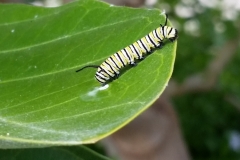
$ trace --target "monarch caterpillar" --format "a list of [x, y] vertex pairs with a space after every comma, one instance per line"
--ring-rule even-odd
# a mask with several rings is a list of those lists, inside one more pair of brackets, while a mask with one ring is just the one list
[[170, 40], [172, 43], [178, 36], [178, 31], [174, 28], [167, 26], [167, 21], [168, 17], [166, 13], [165, 25], [161, 25], [160, 23], [160, 27], [158, 27], [142, 38], [138, 40], [132, 44], [126, 47], [115, 53], [104, 61], [102, 64], [98, 65], [91, 65], [85, 66], [82, 68], [76, 71], [77, 72], [89, 67], [96, 68], [97, 68], [97, 71], [95, 75], [96, 80], [100, 82], [103, 86], [111, 79], [116, 78], [119, 76], [120, 70], [121, 69], [126, 66], [130, 64], [130, 65], [135, 66], [136, 64], [135, 60], [139, 59], [143, 59], [145, 54], [153, 52], [153, 50], [161, 48], [163, 45], [163, 41], [165, 38]]

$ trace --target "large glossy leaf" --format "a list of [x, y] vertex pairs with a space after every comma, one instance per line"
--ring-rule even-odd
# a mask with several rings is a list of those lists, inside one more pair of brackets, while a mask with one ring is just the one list
[[78, 73], [74, 71], [88, 64], [99, 64], [116, 51], [132, 43], [165, 22], [165, 16], [160, 14], [160, 10], [136, 9], [112, 6], [98, 1], [82, 0], [56, 8], [46, 8], [23, 5], [0, 5], [0, 20], [0, 143], [0, 148], [38, 147], [58, 145], [70, 145], [94, 142], [112, 133], [130, 121], [153, 103], [165, 88], [172, 73], [175, 56], [176, 44], [167, 42], [164, 47], [149, 56], [136, 67], [128, 69], [116, 80], [110, 83], [108, 88], [104, 90], [98, 90], [100, 84], [94, 79], [95, 69], [87, 69]]

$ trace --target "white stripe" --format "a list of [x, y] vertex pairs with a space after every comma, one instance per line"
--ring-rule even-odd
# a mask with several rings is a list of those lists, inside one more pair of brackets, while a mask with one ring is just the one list
[[102, 67], [106, 73], [112, 77], [114, 77], [115, 73], [114, 75], [112, 72], [109, 72], [113, 69], [109, 68], [111, 67], [107, 65], [109, 64], [106, 64], [105, 62], [103, 63], [104, 67]]
[[[157, 34], [161, 40], [162, 42], [161, 35], [158, 34], [161, 34], [162, 34], [165, 39], [164, 29], [163, 28], [165, 27], [161, 27], [160, 29], [160, 33], [157, 32]], [[162, 32], [163, 33], [161, 33], [161, 32]]]
[[131, 61], [128, 57], [126, 52], [125, 52], [123, 48], [121, 51], [122, 52], [124, 56], [128, 61], [127, 63], [130, 63]]
[[106, 61], [110, 59], [109, 58], [106, 60], [105, 60], [104, 64], [105, 63], [109, 68], [113, 73], [112, 73], [114, 77], [116, 72], [114, 71], [116, 70], [114, 66], [112, 65], [115, 65], [108, 61]]
[[[139, 47], [140, 46], [136, 47], [135, 45], [133, 45], [136, 49], [138, 51], [137, 53], [139, 56], [141, 60], [142, 57], [142, 52], [140, 52]], [[138, 45], [138, 42], [136, 42], [136, 45]]]
[[112, 59], [110, 57], [106, 60], [108, 60], [114, 71], [118, 74], [119, 74], [118, 67], [119, 66], [116, 66]]
[[141, 58], [139, 57], [141, 56], [137, 53], [136, 52], [133, 46], [133, 44], [129, 46], [133, 53], [134, 54], [138, 57], [137, 59]]
[[143, 45], [147, 50], [148, 53], [150, 50], [150, 49], [147, 44], [146, 44], [144, 40], [141, 39], [140, 41], [141, 41]]
[[108, 80], [109, 77], [106, 77], [102, 74], [98, 72], [96, 72], [96, 75], [105, 80]]
[[[148, 43], [150, 48], [153, 46], [154, 49], [155, 45], [154, 44], [156, 43], [153, 44], [150, 40], [147, 34], [145, 37]], [[154, 41], [153, 40], [153, 42], [154, 42]], [[151, 45], [151, 46], [150, 47], [150, 45]]]
[[[138, 48], [139, 47], [136, 47], [133, 43], [133, 46], [136, 50], [138, 55], [141, 57], [141, 53]], [[138, 44], [138, 43], [137, 42], [137, 44]]]
[[103, 79], [100, 78], [102, 77], [100, 77], [96, 75], [95, 74], [95, 78], [101, 83], [105, 83], [107, 81]]
[[160, 37], [158, 37], [157, 33], [157, 29], [155, 29], [153, 33], [154, 33], [155, 38], [161, 41]]
[[121, 66], [118, 65], [117, 61], [120, 61], [118, 60], [119, 59], [115, 60], [116, 59], [115, 53], [114, 55], [110, 56], [113, 57], [115, 57], [115, 59], [113, 58], [112, 57], [113, 60], [111, 60], [115, 62], [117, 67], [119, 68], [117, 69], [121, 69]]
[[[119, 61], [118, 62], [122, 64], [123, 67], [125, 65], [123, 64], [122, 63], [117, 54], [117, 53], [114, 54], [115, 58]], [[123, 68], [121, 67], [119, 66], [119, 68]], [[120, 56], [120, 55], [119, 54], [119, 56]]]
[[142, 51], [143, 49], [146, 53], [147, 52], [142, 45], [139, 39], [137, 42], [139, 45], [141, 49], [142, 47]]
[[148, 37], [149, 35], [149, 40], [152, 40], [156, 47], [157, 46], [158, 46], [157, 40], [156, 42], [155, 39], [152, 39], [149, 33]]

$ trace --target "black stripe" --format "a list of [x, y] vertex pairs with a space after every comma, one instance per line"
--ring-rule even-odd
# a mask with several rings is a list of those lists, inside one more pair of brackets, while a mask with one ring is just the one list
[[120, 68], [111, 56], [108, 58], [110, 58], [118, 69], [120, 69]]
[[[106, 82], [106, 79], [103, 79], [103, 78], [97, 75], [95, 75], [95, 77], [100, 83], [105, 83]], [[101, 79], [102, 81], [98, 80]], [[102, 81], [103, 81], [103, 82]]]
[[140, 41], [145, 50], [145, 52], [148, 52], [147, 48], [146, 48], [141, 39], [138, 41]]
[[166, 38], [165, 36], [164, 29], [165, 26], [163, 26], [162, 28], [161, 26], [163, 37]]
[[135, 49], [135, 47], [133, 43], [132, 46], [133, 47], [135, 52], [138, 56], [139, 60], [140, 58], [139, 52], [138, 54], [136, 47]]
[[170, 34], [173, 28], [171, 26], [170, 32], [169, 30], [168, 35]]
[[124, 50], [129, 60], [129, 63], [131, 63], [131, 59], [128, 54], [129, 54], [126, 50], [126, 48], [122, 49]]
[[157, 29], [156, 29], [154, 30], [157, 37], [155, 38], [157, 38], [161, 41], [163, 40], [158, 36], [157, 31]]
[[120, 56], [118, 53], [118, 51], [116, 54], [120, 60], [123, 65], [124, 67], [125, 65]]
[[111, 69], [115, 74], [117, 74], [113, 69], [111, 65], [105, 61], [105, 62]]
[[157, 47], [153, 40], [151, 38], [149, 34], [147, 36], [148, 38], [155, 47], [156, 48]]
[[[104, 72], [110, 77], [113, 77], [107, 72], [100, 66], [100, 69]], [[100, 72], [99, 71], [99, 73], [100, 73]]]
[[[103, 75], [99, 72], [97, 72], [96, 75], [97, 76], [101, 79], [106, 81], [107, 79], [107, 78], [103, 76], [105, 75]], [[98, 76], [98, 74], [99, 74], [99, 75]], [[100, 75], [101, 75], [101, 76], [100, 77]]]

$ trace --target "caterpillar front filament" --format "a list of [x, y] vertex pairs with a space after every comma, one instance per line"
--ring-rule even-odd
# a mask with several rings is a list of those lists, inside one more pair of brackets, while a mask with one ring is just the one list
[[176, 29], [169, 26], [167, 26], [167, 21], [168, 17], [166, 13], [166, 17], [165, 24], [162, 26], [160, 23], [160, 27], [158, 27], [142, 38], [138, 40], [132, 44], [126, 47], [115, 53], [104, 61], [102, 64], [98, 65], [91, 65], [85, 66], [82, 68], [76, 71], [77, 72], [89, 67], [96, 68], [97, 68], [97, 71], [95, 75], [96, 80], [97, 80], [103, 85], [105, 85], [110, 79], [118, 77], [121, 69], [126, 66], [129, 65], [136, 65], [136, 60], [138, 59], [142, 60], [145, 55], [146, 54], [151, 53], [154, 49], [158, 49], [162, 47], [163, 45], [163, 41], [165, 38], [170, 40], [172, 42], [178, 37], [178, 33]]

